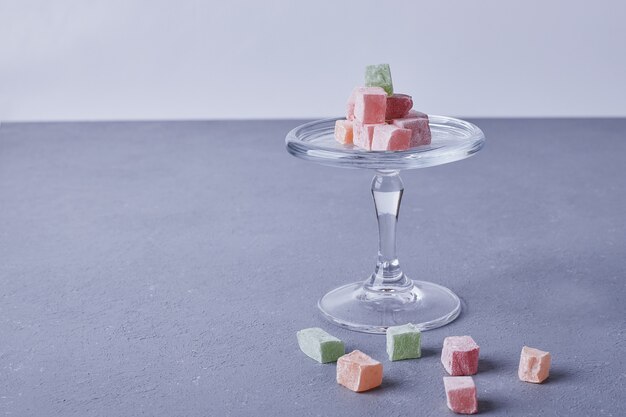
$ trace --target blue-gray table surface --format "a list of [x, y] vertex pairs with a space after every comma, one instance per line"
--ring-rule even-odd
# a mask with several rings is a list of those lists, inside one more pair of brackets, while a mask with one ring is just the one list
[[[0, 129], [0, 414], [20, 416], [452, 416], [446, 407], [439, 353], [444, 336], [471, 334], [481, 347], [480, 373], [475, 377], [483, 416], [626, 416], [626, 119], [477, 119], [487, 138], [486, 148], [471, 159], [432, 168], [403, 172], [405, 190], [399, 224], [399, 255], [409, 276], [445, 284], [461, 296], [465, 304], [461, 317], [450, 325], [423, 334], [423, 359], [389, 363], [383, 337], [352, 332], [329, 325], [319, 316], [315, 302], [323, 293], [341, 284], [367, 278], [376, 259], [377, 231], [370, 191], [371, 171], [330, 168], [293, 158], [284, 149], [284, 135], [299, 121], [249, 121], [77, 123], [2, 123]], [[318, 364], [299, 352], [294, 332], [316, 325], [345, 340], [348, 350], [358, 348], [383, 362], [385, 375], [381, 388], [357, 395], [335, 383], [335, 364]], [[550, 380], [540, 386], [519, 381], [515, 373], [523, 344], [550, 351], [554, 358]]]

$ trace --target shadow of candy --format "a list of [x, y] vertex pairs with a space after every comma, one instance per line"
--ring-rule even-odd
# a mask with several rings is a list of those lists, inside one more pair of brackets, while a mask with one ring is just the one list
[[487, 414], [493, 412], [495, 412], [501, 409], [501, 404], [498, 402], [491, 399], [479, 399], [478, 402], [478, 413], [483, 414]]
[[373, 390], [380, 391], [386, 391], [401, 388], [403, 385], [402, 381], [392, 377], [384, 376], [382, 383], [382, 384], [378, 387]]
[[433, 348], [428, 348], [422, 347], [421, 350], [421, 354], [420, 359], [437, 356], [440, 354], [440, 350]]
[[478, 373], [488, 373], [494, 371], [500, 371], [505, 369], [506, 365], [499, 361], [492, 358], [480, 358], [479, 361]]
[[539, 385], [552, 384], [556, 384], [569, 379], [573, 376], [571, 372], [567, 372], [561, 369], [555, 368], [557, 369], [550, 369], [549, 377]]

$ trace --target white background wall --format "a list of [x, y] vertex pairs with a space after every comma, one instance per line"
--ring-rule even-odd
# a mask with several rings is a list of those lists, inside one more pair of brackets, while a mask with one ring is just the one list
[[626, 2], [622, 1], [444, 1], [260, 1], [16, 0], [0, 0], [0, 120], [50, 120], [322, 117], [340, 115], [351, 88], [361, 82], [365, 64], [390, 62], [396, 89], [413, 95], [416, 107], [430, 113], [466, 116], [626, 116]]

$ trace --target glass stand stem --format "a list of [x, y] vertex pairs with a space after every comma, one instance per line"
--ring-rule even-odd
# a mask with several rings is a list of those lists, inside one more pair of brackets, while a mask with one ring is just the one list
[[402, 271], [396, 252], [396, 230], [399, 211], [404, 188], [403, 184], [398, 171], [377, 171], [373, 179], [371, 188], [376, 210], [379, 232], [379, 245], [377, 265], [373, 274], [364, 284], [365, 289], [370, 291], [387, 293], [392, 292], [405, 291], [413, 287], [413, 283]]
[[377, 262], [374, 272], [364, 281], [356, 281], [331, 290], [319, 300], [318, 306], [324, 317], [336, 324], [353, 330], [372, 333], [385, 333], [388, 327], [411, 323], [423, 330], [433, 329], [444, 325], [455, 319], [461, 311], [461, 300], [449, 289], [431, 282], [409, 279], [401, 269], [396, 250], [396, 230], [400, 205], [404, 189], [398, 170], [377, 170], [371, 186], [379, 229], [379, 245]]

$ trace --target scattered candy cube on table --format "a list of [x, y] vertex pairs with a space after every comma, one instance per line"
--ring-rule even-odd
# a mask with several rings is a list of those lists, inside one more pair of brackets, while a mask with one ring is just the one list
[[335, 128], [334, 133], [335, 138], [339, 143], [346, 144], [353, 144], [353, 122], [349, 120], [337, 120], [335, 124]]
[[362, 392], [372, 389], [381, 385], [383, 376], [383, 368], [382, 363], [373, 359], [359, 350], [354, 351], [341, 357], [337, 360], [337, 382], [349, 389], [356, 392]]
[[300, 348], [306, 355], [321, 363], [335, 362], [340, 357], [345, 354], [345, 350], [344, 343], [339, 339], [329, 334], [320, 328], [307, 328], [297, 332], [297, 337]]
[[374, 86], [383, 88], [387, 94], [391, 96], [393, 93], [393, 87], [391, 74], [389, 64], [381, 64], [379, 65], [370, 65], [366, 67], [365, 76], [365, 82], [366, 86], [370, 87], [374, 87]]
[[412, 132], [410, 129], [406, 129], [391, 125], [382, 124], [375, 126], [371, 146], [371, 151], [400, 151], [409, 149], [410, 145]]
[[408, 95], [404, 94], [393, 94], [387, 98], [387, 103], [385, 119], [388, 120], [406, 117], [413, 106], [412, 97]]
[[520, 380], [533, 383], [541, 383], [548, 378], [551, 364], [551, 357], [550, 353], [533, 348], [525, 346], [522, 349], [518, 371], [518, 376]]
[[379, 87], [364, 87], [366, 88], [357, 89], [355, 93], [354, 118], [364, 124], [384, 123], [385, 121], [387, 95], [383, 89]]
[[459, 377], [443, 377], [447, 401], [447, 405], [453, 412], [461, 414], [473, 414], [477, 413], [478, 409], [476, 390], [475, 384], [471, 376], [463, 376]]
[[353, 123], [353, 144], [359, 147], [370, 151], [374, 134], [374, 129], [378, 124], [363, 124], [356, 120]]
[[420, 358], [421, 354], [421, 334], [418, 328], [414, 325], [410, 323], [405, 325], [389, 327], [386, 332], [387, 352], [390, 360], [392, 361], [408, 359]]
[[395, 126], [406, 129], [410, 129], [411, 131], [410, 147], [413, 147], [430, 144], [432, 136], [431, 133], [428, 118], [421, 117], [409, 117], [397, 119], [394, 119], [390, 122]]
[[448, 373], [453, 376], [470, 375], [476, 374], [478, 370], [479, 352], [479, 347], [472, 338], [471, 336], [451, 336], [444, 339], [441, 358], [441, 362]]

